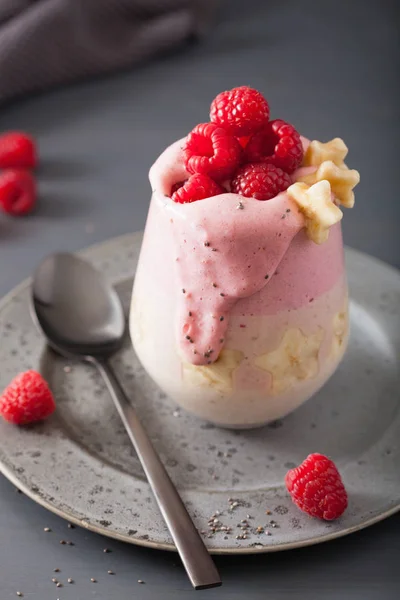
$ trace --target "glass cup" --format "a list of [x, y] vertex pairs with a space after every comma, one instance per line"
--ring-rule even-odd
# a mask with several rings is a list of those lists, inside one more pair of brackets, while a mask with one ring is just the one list
[[[180, 173], [157, 163], [150, 173], [153, 193], [134, 284], [130, 317], [130, 331], [134, 349], [145, 370], [166, 394], [184, 409], [214, 424], [234, 428], [256, 427], [285, 416], [315, 394], [332, 375], [342, 359], [348, 341], [348, 299], [340, 222], [331, 227], [328, 240], [319, 245], [310, 240], [287, 195], [283, 194], [267, 202], [245, 199], [244, 206], [227, 194], [184, 205], [176, 205], [168, 196], [172, 182], [179, 180]], [[273, 257], [271, 269], [249, 295], [249, 284], [240, 297], [237, 285], [236, 263], [249, 253], [253, 249], [254, 260], [240, 263], [242, 269], [255, 267], [252, 282], [257, 281], [258, 253]], [[208, 349], [204, 340], [214, 339], [221, 329], [221, 347]], [[210, 273], [220, 275], [219, 281], [212, 282]], [[270, 228], [263, 238], [263, 228]], [[213, 300], [208, 305], [206, 294]], [[208, 242], [210, 231], [214, 238]]]

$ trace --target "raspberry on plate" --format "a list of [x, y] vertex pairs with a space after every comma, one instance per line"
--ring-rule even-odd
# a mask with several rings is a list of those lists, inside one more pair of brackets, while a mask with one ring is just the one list
[[16, 169], [10, 169], [0, 173], [0, 207], [5, 213], [16, 216], [28, 214], [34, 208], [36, 201], [36, 184], [35, 179], [29, 171]]
[[242, 86], [218, 94], [211, 104], [210, 113], [210, 120], [226, 129], [231, 134], [238, 137], [251, 135], [268, 123], [269, 117], [269, 105], [261, 93], [256, 90], [246, 86]]
[[275, 165], [288, 173], [292, 173], [297, 168], [301, 165], [304, 153], [300, 136], [294, 127], [282, 120], [278, 119], [268, 123], [262, 130], [254, 134], [246, 146], [246, 160], [250, 162], [255, 162], [264, 161]]
[[321, 454], [315, 453], [310, 455], [297, 467], [288, 471], [285, 477], [285, 483], [294, 503], [302, 510], [312, 516], [327, 520], [332, 520], [341, 516], [347, 507], [348, 503], [348, 496], [337, 468], [332, 460]]
[[195, 201], [225, 193], [225, 189], [216, 183], [208, 176], [197, 173], [189, 177], [189, 179], [181, 184], [177, 184], [173, 186], [171, 198], [174, 202], [181, 203], [190, 203]]
[[207, 175], [215, 180], [220, 181], [228, 178], [232, 175], [239, 165], [242, 157], [242, 149], [238, 141], [219, 126], [212, 123], [204, 123], [196, 126], [187, 137], [183, 150], [186, 168], [191, 174], [198, 173]]
[[268, 200], [274, 197], [279, 193], [287, 189], [291, 184], [291, 180], [288, 174], [276, 166], [263, 162], [265, 163], [252, 163], [245, 165], [238, 170], [231, 184], [231, 191], [246, 197], [251, 197], [260, 200]]
[[0, 168], [4, 169], [25, 168], [34, 168], [37, 163], [37, 152], [35, 143], [32, 137], [22, 132], [8, 132], [0, 136]]
[[30, 370], [19, 374], [15, 377], [4, 391], [0, 397], [0, 415], [8, 422], [19, 425], [23, 425], [39, 421], [47, 418], [53, 413], [56, 407], [53, 396], [46, 382], [40, 374], [34, 370]]

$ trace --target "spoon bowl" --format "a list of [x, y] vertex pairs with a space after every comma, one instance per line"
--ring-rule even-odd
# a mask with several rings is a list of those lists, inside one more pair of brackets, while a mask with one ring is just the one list
[[126, 322], [121, 303], [116, 292], [103, 276], [88, 263], [75, 255], [64, 253], [58, 253], [45, 258], [34, 274], [32, 288], [32, 297], [34, 312], [39, 325], [51, 345], [62, 354], [75, 355], [83, 358], [94, 356], [109, 356], [119, 349], [122, 343], [126, 326]]

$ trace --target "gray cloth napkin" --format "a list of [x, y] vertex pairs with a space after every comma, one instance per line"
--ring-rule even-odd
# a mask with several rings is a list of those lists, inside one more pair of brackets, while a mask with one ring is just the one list
[[51, 86], [128, 67], [155, 54], [179, 44], [193, 36], [200, 36], [206, 31], [218, 0], [0, 0], [0, 103], [27, 92], [41, 90]]

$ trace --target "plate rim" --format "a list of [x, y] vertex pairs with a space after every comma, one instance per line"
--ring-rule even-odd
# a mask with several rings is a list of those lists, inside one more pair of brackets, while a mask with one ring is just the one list
[[[291, 550], [312, 546], [338, 539], [364, 529], [384, 520], [400, 511], [400, 502], [390, 509], [368, 520], [353, 526], [327, 534], [299, 541], [267, 545], [261, 547], [233, 548], [207, 548], [210, 554], [215, 555], [234, 555], [261, 554]], [[13, 473], [6, 468], [4, 470], [4, 465], [0, 460], [0, 472], [16, 487], [29, 498], [44, 508], [71, 523], [90, 531], [104, 536], [108, 538], [138, 546], [159, 550], [163, 550], [173, 552], [177, 552], [176, 546], [172, 543], [155, 542], [150, 540], [143, 540], [138, 538], [134, 538], [113, 532], [104, 527], [95, 525], [82, 520], [64, 510], [59, 509], [33, 492], [21, 482], [21, 485]]]
[[[12, 470], [0, 459], [0, 473], [29, 498], [41, 506], [65, 520], [92, 532], [133, 545], [173, 552], [177, 550], [173, 543], [165, 542], [158, 542], [136, 538], [114, 532], [105, 527], [88, 522], [79, 518], [65, 510], [61, 509], [34, 492], [18, 478]], [[400, 499], [399, 502], [387, 510], [356, 525], [318, 536], [297, 541], [243, 548], [242, 547], [230, 548], [215, 547], [208, 548], [211, 555], [240, 555], [263, 554], [271, 552], [278, 552], [311, 546], [323, 543], [346, 536], [371, 526], [395, 514], [400, 511]], [[137, 238], [143, 235], [142, 231], [127, 233], [98, 242], [75, 252], [80, 255], [85, 255], [92, 252], [101, 247], [122, 243], [127, 240]], [[346, 246], [346, 254], [350, 253], [362, 259], [368, 259], [387, 271], [400, 282], [400, 270], [376, 257]], [[14, 297], [18, 295], [31, 285], [32, 277], [27, 277], [0, 299], [0, 311], [12, 301]]]

